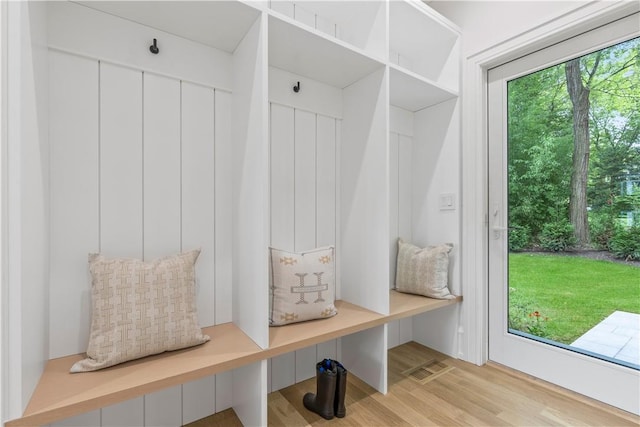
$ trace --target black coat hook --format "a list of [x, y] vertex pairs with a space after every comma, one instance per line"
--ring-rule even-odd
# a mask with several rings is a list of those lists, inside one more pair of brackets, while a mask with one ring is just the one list
[[157, 54], [159, 53], [159, 49], [157, 46], [157, 39], [154, 38], [153, 40], [153, 44], [149, 47], [149, 49], [153, 54]]
[[293, 86], [293, 88], [294, 92], [298, 93], [300, 90], [300, 83], [298, 80], [297, 85]]

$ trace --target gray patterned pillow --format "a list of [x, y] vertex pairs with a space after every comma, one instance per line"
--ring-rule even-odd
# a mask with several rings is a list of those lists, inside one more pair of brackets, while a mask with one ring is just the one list
[[135, 259], [110, 259], [98, 254], [89, 254], [89, 268], [92, 280], [92, 322], [86, 358], [74, 364], [71, 369], [71, 373], [97, 370], [142, 357], [201, 344], [211, 339], [203, 334], [198, 324], [195, 291], [195, 266], [200, 250], [194, 250], [177, 255], [146, 262]]
[[324, 247], [301, 253], [294, 253], [270, 248], [271, 268], [270, 293], [270, 326], [277, 326], [309, 320], [331, 317], [338, 313], [334, 305], [335, 299], [335, 251], [333, 247]]
[[448, 287], [448, 276], [449, 254], [452, 248], [452, 244], [444, 244], [422, 248], [406, 243], [399, 238], [396, 277], [396, 289], [401, 292], [414, 294], [441, 299], [452, 299], [456, 297], [450, 293]]

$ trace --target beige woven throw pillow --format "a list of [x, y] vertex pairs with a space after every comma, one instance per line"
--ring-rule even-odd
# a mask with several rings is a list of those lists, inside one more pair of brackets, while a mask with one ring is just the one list
[[452, 248], [452, 244], [444, 244], [422, 248], [405, 242], [399, 238], [396, 277], [396, 289], [401, 292], [414, 294], [441, 299], [454, 299], [448, 288], [448, 277], [449, 255]]
[[309, 320], [332, 317], [338, 313], [335, 306], [335, 251], [333, 247], [324, 247], [301, 253], [296, 253], [270, 248], [271, 262], [270, 301], [270, 326], [277, 326]]
[[97, 370], [142, 357], [201, 344], [211, 339], [203, 334], [198, 325], [195, 292], [195, 263], [199, 255], [199, 249], [147, 262], [135, 259], [110, 259], [98, 254], [89, 254], [89, 268], [91, 275], [92, 318], [87, 358], [75, 363], [71, 369], [71, 373]]

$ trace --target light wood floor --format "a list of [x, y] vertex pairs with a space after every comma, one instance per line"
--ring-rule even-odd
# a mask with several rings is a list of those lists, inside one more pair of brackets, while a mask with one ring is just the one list
[[[360, 426], [364, 427], [385, 426], [574, 426], [640, 426], [640, 418], [634, 415], [498, 365], [490, 363], [481, 367], [450, 358], [413, 342], [389, 350], [388, 395], [382, 395], [353, 375], [349, 377], [346, 400], [347, 416], [327, 421], [302, 407], [302, 397], [307, 391], [315, 392], [315, 378], [297, 384], [268, 395], [268, 426]], [[189, 427], [238, 427], [243, 426], [231, 409], [193, 423]], [[409, 371], [426, 364], [411, 375]]]

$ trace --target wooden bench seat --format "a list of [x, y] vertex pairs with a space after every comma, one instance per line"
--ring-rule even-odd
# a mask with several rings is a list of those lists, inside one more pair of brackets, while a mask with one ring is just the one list
[[95, 372], [76, 374], [69, 374], [69, 367], [85, 356], [81, 354], [50, 360], [47, 364], [40, 380], [22, 417], [5, 423], [6, 427], [43, 425], [197, 379], [236, 368], [384, 324], [389, 322], [461, 302], [461, 296], [453, 300], [437, 300], [390, 291], [390, 315], [383, 315], [343, 301], [335, 301], [339, 314], [333, 318], [270, 328], [270, 348], [261, 349], [235, 325], [230, 323], [204, 328], [203, 332], [211, 336], [211, 341], [197, 347], [162, 354], [133, 361]]

